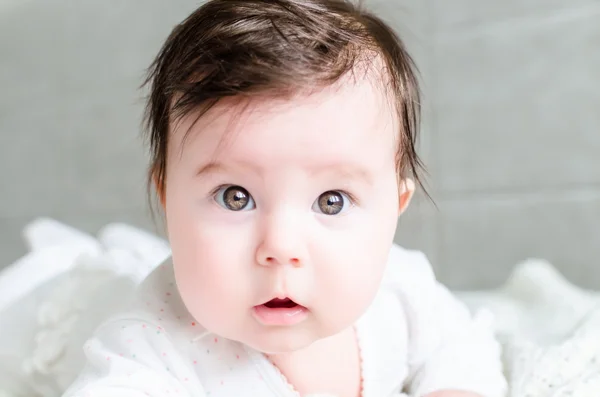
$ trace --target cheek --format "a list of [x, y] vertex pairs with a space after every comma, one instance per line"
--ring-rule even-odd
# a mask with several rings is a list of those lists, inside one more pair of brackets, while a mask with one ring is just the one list
[[392, 201], [380, 210], [366, 214], [349, 230], [339, 234], [334, 241], [330, 240], [330, 244], [323, 244], [319, 251], [320, 258], [316, 260], [320, 265], [316, 279], [319, 285], [320, 297], [319, 301], [324, 303], [324, 314], [330, 316], [342, 326], [344, 321], [348, 325], [356, 321], [370, 305], [379, 288], [395, 232], [397, 219], [397, 209]]
[[363, 250], [346, 248], [337, 258], [332, 258], [321, 265], [317, 275], [318, 295], [316, 300], [318, 309], [317, 313], [323, 323], [328, 325], [328, 333], [333, 334], [355, 323], [365, 312], [373, 300], [379, 288], [383, 274], [387, 256], [381, 254], [381, 250], [371, 250], [362, 245]]
[[246, 308], [251, 293], [248, 289], [248, 280], [250, 275], [246, 274], [247, 256], [246, 249], [243, 245], [247, 238], [242, 238], [243, 230], [230, 228], [225, 229], [200, 220], [201, 216], [196, 217], [185, 211], [178, 210], [169, 212], [167, 223], [177, 285], [182, 298], [189, 312], [209, 330], [227, 336], [227, 331], [240, 316], [224, 316], [223, 313], [238, 313]]

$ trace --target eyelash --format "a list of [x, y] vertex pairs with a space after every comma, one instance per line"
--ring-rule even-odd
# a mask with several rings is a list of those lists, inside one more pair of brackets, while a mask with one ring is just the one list
[[327, 191], [337, 192], [341, 193], [347, 196], [350, 201], [350, 205], [352, 206], [356, 206], [358, 203], [358, 201], [356, 197], [350, 193], [342, 189], [332, 189]]
[[[350, 201], [350, 206], [355, 206], [359, 204], [359, 203], [358, 199], [354, 195], [343, 189], [329, 189], [320, 194], [322, 194], [329, 191], [334, 192], [338, 192], [343, 194], [347, 196]], [[217, 194], [223, 189], [233, 186], [237, 186], [238, 185], [228, 184], [223, 184], [219, 185], [210, 192], [210, 195], [213, 200], [216, 199]]]
[[229, 184], [221, 184], [216, 187], [210, 192], [210, 196], [212, 199], [216, 199], [217, 194], [223, 189], [227, 188], [235, 185]]

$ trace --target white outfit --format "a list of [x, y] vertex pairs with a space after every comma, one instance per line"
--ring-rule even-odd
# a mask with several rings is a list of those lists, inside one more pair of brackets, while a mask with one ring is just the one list
[[[84, 347], [88, 363], [79, 378], [66, 392], [65, 397], [136, 396], [243, 397], [295, 397], [299, 396], [265, 356], [239, 343], [208, 333], [188, 313], [175, 288], [172, 264], [168, 261], [154, 271], [141, 286], [131, 310], [112, 319], [100, 327]], [[467, 308], [452, 296], [448, 290], [436, 282], [430, 265], [422, 253], [394, 246], [391, 251], [386, 272], [380, 290], [371, 306], [355, 325], [361, 353], [363, 397], [399, 397], [404, 392], [418, 397], [437, 390], [452, 389], [474, 391], [485, 397], [500, 397], [506, 394], [506, 383], [502, 373], [500, 346], [494, 338], [490, 315], [481, 314], [472, 319]]]

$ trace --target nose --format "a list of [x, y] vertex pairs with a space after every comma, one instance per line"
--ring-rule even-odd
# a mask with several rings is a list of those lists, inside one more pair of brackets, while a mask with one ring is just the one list
[[293, 215], [285, 212], [266, 216], [261, 226], [260, 237], [256, 252], [256, 259], [258, 264], [262, 266], [289, 265], [299, 268], [306, 265], [305, 242], [301, 235], [300, 228], [300, 224], [296, 222]]

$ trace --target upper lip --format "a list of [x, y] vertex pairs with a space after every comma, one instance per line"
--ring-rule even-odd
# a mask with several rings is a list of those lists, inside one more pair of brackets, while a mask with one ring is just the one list
[[288, 300], [293, 302], [297, 305], [299, 306], [303, 306], [302, 304], [293, 298], [288, 296], [277, 295], [277, 296], [271, 298], [265, 301], [258, 305], [259, 306], [265, 305], [266, 304], [274, 300], [278, 300], [283, 301]]
[[277, 301], [274, 305], [269, 304], [274, 300], [265, 303], [264, 305], [271, 308], [291, 308], [297, 306], [298, 306], [298, 304], [292, 300], [288, 298], [284, 299], [280, 299], [276, 298], [277, 299], [273, 299]]

